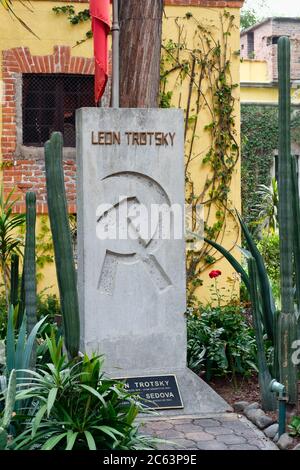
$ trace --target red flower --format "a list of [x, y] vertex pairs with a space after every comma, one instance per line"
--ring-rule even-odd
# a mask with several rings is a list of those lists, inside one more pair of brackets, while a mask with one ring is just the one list
[[209, 273], [209, 277], [212, 278], [216, 278], [222, 274], [220, 270], [213, 270]]

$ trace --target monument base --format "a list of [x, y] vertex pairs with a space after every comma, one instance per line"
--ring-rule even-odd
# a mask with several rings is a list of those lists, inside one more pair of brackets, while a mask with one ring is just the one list
[[[196, 375], [196, 374], [186, 367], [185, 369], [171, 370], [155, 370], [143, 371], [139, 370], [121, 371], [119, 377], [138, 377], [162, 375], [166, 375], [170, 374], [176, 376], [179, 389], [183, 404], [183, 408], [163, 410], [156, 410], [161, 416], [192, 415], [229, 412], [233, 410], [228, 403], [221, 397], [204, 381]], [[108, 373], [110, 377], [116, 377], [115, 372], [114, 374]]]

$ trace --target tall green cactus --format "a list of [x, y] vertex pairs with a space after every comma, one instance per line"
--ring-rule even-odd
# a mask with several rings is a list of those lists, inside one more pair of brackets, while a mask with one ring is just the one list
[[7, 441], [8, 435], [7, 430], [10, 424], [15, 403], [16, 389], [16, 371], [12, 369], [10, 376], [8, 386], [6, 393], [5, 402], [4, 414], [2, 419], [0, 422], [0, 450], [4, 450], [7, 446]]
[[10, 293], [10, 304], [14, 306], [15, 308], [18, 303], [18, 297], [19, 277], [19, 257], [18, 255], [14, 253], [11, 257], [11, 272]]
[[64, 333], [66, 348], [70, 357], [76, 357], [79, 351], [80, 329], [79, 310], [75, 268], [73, 256], [72, 243], [68, 218], [67, 204], [65, 191], [62, 158], [63, 141], [61, 133], [56, 132], [51, 135], [50, 140], [46, 142], [45, 148], [46, 181], [47, 187], [48, 207], [52, 234], [54, 246], [55, 259], [59, 290], [63, 317]]
[[292, 346], [293, 341], [297, 338], [297, 322], [294, 310], [294, 292], [293, 281], [294, 265], [293, 261], [294, 243], [294, 231], [293, 208], [291, 203], [292, 195], [291, 147], [290, 128], [291, 105], [290, 102], [290, 40], [286, 37], [281, 37], [278, 42], [278, 69], [279, 91], [279, 179], [278, 183], [279, 197], [279, 223], [280, 245], [280, 269], [281, 291], [281, 312], [278, 321], [278, 334], [280, 366], [280, 379], [285, 385], [290, 403], [295, 403], [297, 399], [297, 367], [292, 363], [291, 356], [293, 351]]
[[26, 192], [26, 234], [24, 260], [24, 277], [25, 299], [25, 307], [27, 319], [27, 327], [29, 334], [32, 330], [37, 322], [37, 302], [36, 279], [36, 266], [35, 243], [36, 210], [36, 196], [34, 192]]

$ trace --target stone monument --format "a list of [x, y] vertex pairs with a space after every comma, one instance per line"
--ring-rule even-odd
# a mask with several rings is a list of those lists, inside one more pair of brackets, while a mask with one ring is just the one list
[[226, 410], [229, 406], [201, 380], [186, 367], [185, 270], [184, 203], [184, 156], [183, 115], [181, 110], [83, 108], [77, 111], [77, 173], [78, 261], [78, 283], [81, 318], [81, 347], [84, 352], [105, 354], [105, 372], [112, 377], [156, 376], [175, 373], [184, 405], [184, 413], [195, 413]]

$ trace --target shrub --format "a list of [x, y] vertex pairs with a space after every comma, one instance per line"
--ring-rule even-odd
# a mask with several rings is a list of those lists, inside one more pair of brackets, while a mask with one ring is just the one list
[[213, 375], [224, 376], [230, 373], [235, 381], [236, 373], [242, 374], [246, 376], [257, 370], [256, 363], [256, 345], [253, 329], [247, 323], [239, 307], [233, 306], [226, 306], [222, 307], [208, 307], [202, 311], [199, 309], [188, 314], [187, 320], [188, 342], [188, 366], [197, 373], [205, 371], [208, 381]]
[[85, 357], [67, 363], [66, 358], [62, 353], [62, 338], [56, 343], [53, 336], [51, 340], [47, 337], [47, 342], [52, 362], [36, 371], [28, 371], [28, 379], [23, 381], [22, 386], [23, 390], [17, 393], [17, 399], [25, 403], [29, 401], [30, 406], [21, 410], [23, 414], [17, 414], [14, 419], [15, 425], [18, 430], [24, 421], [24, 414], [26, 414], [25, 429], [15, 437], [10, 446], [11, 450], [28, 450], [39, 449], [44, 450], [119, 449], [123, 450], [132, 449], [149, 449], [154, 447], [155, 439], [145, 436], [139, 435], [135, 419], [137, 415], [143, 408], [134, 396], [126, 392], [124, 384], [116, 380], [104, 378], [101, 373], [102, 361], [99, 357]]

